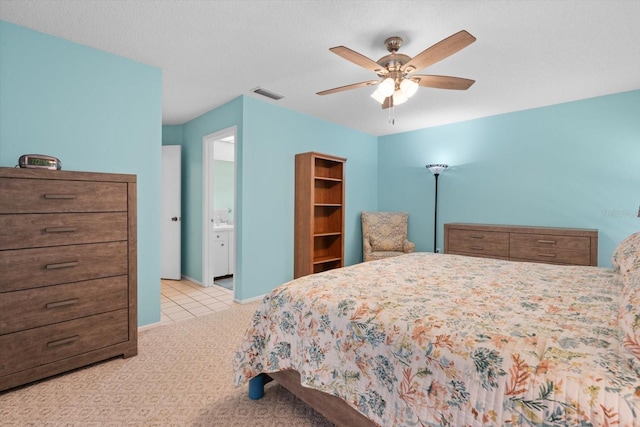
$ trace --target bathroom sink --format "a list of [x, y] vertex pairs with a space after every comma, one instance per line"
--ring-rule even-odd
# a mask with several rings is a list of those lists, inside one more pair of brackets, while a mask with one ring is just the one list
[[218, 224], [214, 224], [214, 229], [232, 229], [233, 227], [233, 225], [232, 224], [224, 223], [220, 223]]

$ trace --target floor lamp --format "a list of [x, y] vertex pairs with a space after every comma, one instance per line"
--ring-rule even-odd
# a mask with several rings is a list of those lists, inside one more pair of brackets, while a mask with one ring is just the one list
[[438, 190], [438, 176], [449, 166], [446, 164], [430, 164], [425, 167], [431, 172], [432, 172], [435, 177], [435, 192], [434, 215], [434, 239], [433, 250], [435, 254], [437, 251], [437, 212]]

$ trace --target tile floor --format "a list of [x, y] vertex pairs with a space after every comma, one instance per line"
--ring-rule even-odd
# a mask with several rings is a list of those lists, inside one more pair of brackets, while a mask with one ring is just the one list
[[161, 282], [161, 324], [170, 323], [212, 313], [213, 312], [224, 310], [237, 303], [233, 302], [233, 291], [220, 286], [204, 287], [185, 279], [179, 281], [162, 279]]

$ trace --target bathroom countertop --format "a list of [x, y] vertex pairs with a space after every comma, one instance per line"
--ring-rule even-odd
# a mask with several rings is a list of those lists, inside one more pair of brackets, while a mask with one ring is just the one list
[[233, 230], [234, 226], [229, 224], [221, 224], [215, 225], [214, 223], [214, 230], [223, 231]]

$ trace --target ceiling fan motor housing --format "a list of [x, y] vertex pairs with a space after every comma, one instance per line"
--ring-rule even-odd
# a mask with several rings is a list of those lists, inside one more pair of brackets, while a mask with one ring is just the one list
[[403, 54], [393, 53], [380, 58], [377, 62], [379, 64], [389, 71], [389, 72], [398, 71], [402, 68], [402, 66], [411, 60], [411, 57]]
[[398, 49], [403, 45], [403, 39], [397, 36], [393, 36], [386, 39], [384, 44], [390, 54], [381, 58], [376, 62], [386, 69], [378, 73], [379, 77], [387, 76], [398, 80], [404, 73], [399, 73], [404, 64], [410, 61], [412, 58], [406, 55], [397, 53]]

